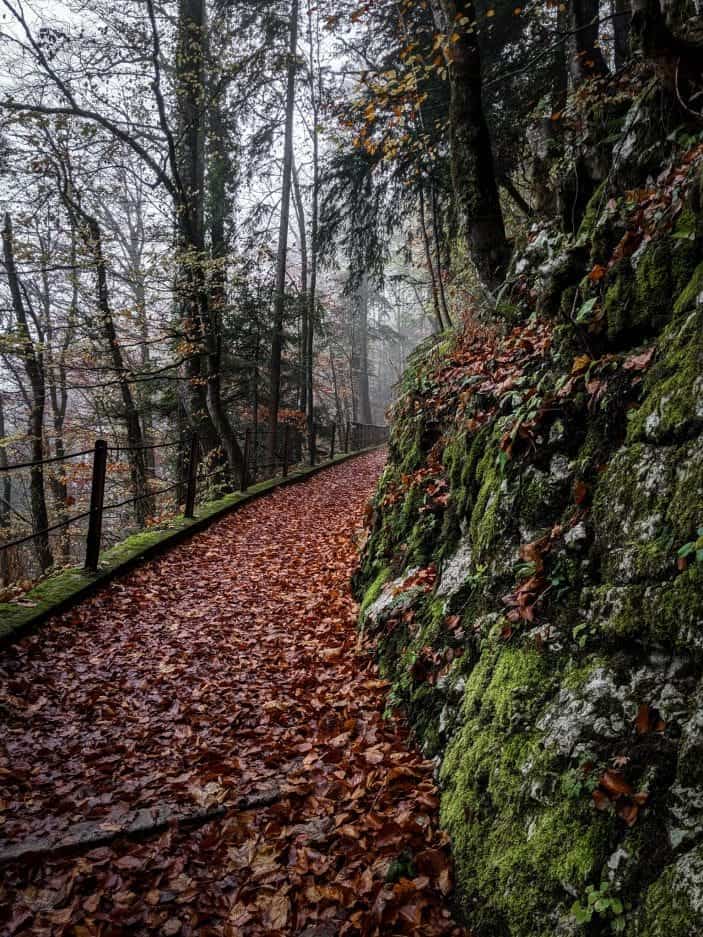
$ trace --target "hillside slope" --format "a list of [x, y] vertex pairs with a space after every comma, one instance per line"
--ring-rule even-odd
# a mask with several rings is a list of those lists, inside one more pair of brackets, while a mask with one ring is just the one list
[[[389, 460], [373, 503], [371, 528], [356, 586], [362, 605], [361, 626], [373, 636], [395, 700], [404, 705], [427, 754], [436, 758], [442, 789], [442, 820], [453, 839], [460, 903], [478, 937], [544, 937], [622, 933], [636, 937], [689, 937], [703, 932], [703, 542], [703, 214], [701, 207], [702, 137], [661, 123], [663, 94], [654, 81], [629, 103], [614, 90], [606, 106], [580, 103], [584, 132], [577, 158], [601, 159], [601, 177], [576, 232], [567, 235], [553, 224], [536, 225], [514, 263], [492, 319], [474, 309], [461, 331], [415, 353], [394, 408]], [[616, 148], [589, 143], [588, 123], [618, 129]]]

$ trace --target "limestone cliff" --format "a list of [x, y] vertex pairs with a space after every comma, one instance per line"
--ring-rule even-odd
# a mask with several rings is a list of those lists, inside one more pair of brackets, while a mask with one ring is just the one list
[[617, 128], [578, 230], [536, 224], [515, 260], [492, 321], [470, 314], [463, 329], [418, 351], [404, 377], [394, 411], [389, 460], [374, 500], [372, 525], [357, 583], [363, 628], [375, 638], [394, 701], [404, 705], [426, 753], [436, 759], [442, 791], [442, 819], [453, 840], [460, 903], [477, 937], [544, 937], [622, 933], [636, 937], [689, 937], [703, 933], [703, 285], [702, 138], [685, 129], [651, 124], [662, 103], [655, 82], [627, 104], [615, 94], [605, 109], [589, 108], [589, 120]]

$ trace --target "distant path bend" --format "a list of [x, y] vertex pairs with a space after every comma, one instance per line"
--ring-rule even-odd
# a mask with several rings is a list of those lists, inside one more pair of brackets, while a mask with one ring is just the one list
[[105, 586], [91, 598], [0, 653], [0, 862], [10, 847], [33, 853], [0, 869], [0, 934], [37, 935], [223, 935], [449, 934], [459, 933], [443, 904], [451, 883], [445, 838], [437, 830], [432, 768], [408, 743], [402, 724], [382, 717], [386, 689], [368, 656], [356, 652], [356, 606], [348, 587], [355, 559], [354, 535], [386, 455], [376, 452], [355, 458], [244, 506], [159, 558]]

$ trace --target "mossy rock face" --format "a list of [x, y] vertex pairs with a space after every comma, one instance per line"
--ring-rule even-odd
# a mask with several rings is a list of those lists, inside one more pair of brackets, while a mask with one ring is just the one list
[[613, 457], [599, 482], [594, 502], [593, 517], [595, 532], [595, 547], [600, 559], [602, 577], [606, 582], [621, 585], [636, 582], [649, 582], [673, 576], [676, 570], [677, 550], [683, 543], [695, 538], [696, 528], [700, 525], [703, 502], [703, 440], [697, 440], [680, 446], [657, 446], [641, 443], [624, 446]]
[[699, 255], [695, 244], [689, 240], [668, 236], [659, 239], [631, 258], [620, 260], [608, 275], [603, 303], [606, 315], [607, 335], [609, 342], [617, 347], [636, 343], [648, 337], [657, 335], [667, 324], [676, 310], [681, 306], [680, 297], [687, 291], [692, 291], [691, 280], [696, 271]]
[[467, 907], [476, 901], [477, 913], [471, 920], [477, 934], [552, 934], [559, 921], [568, 922], [574, 894], [582, 893], [592, 873], [606, 855], [608, 822], [593, 823], [587, 800], [580, 804], [565, 798], [560, 786], [561, 756], [545, 743], [544, 734], [538, 729], [539, 717], [554, 690], [556, 677], [545, 657], [533, 648], [506, 647], [495, 642], [484, 648], [480, 660], [468, 678], [463, 702], [461, 728], [450, 742], [442, 768], [442, 820], [452, 836], [462, 892]]
[[[646, 395], [640, 407], [632, 416], [628, 430], [628, 439], [660, 443], [679, 441], [700, 435], [703, 425], [703, 304], [693, 310], [685, 310], [678, 314], [665, 331], [658, 343], [658, 357], [645, 379]], [[703, 264], [700, 287], [703, 292]]]
[[[381, 486], [376, 518], [363, 561], [366, 611], [393, 579], [399, 585], [412, 568], [433, 563], [438, 571], [435, 586], [396, 598], [377, 630], [377, 647], [383, 672], [392, 683], [391, 702], [402, 704], [425, 754], [438, 760], [442, 820], [453, 841], [458, 903], [476, 937], [696, 937], [703, 932], [703, 551], [703, 339], [702, 210], [692, 206], [681, 211], [674, 227], [643, 243], [635, 255], [608, 265], [624, 214], [622, 205], [605, 209], [605, 189], [592, 197], [577, 239], [544, 228], [511, 267], [548, 311], [561, 302], [565, 320], [553, 331], [551, 348], [513, 383], [510, 398], [457, 399], [458, 419], [445, 404], [441, 419], [432, 408], [431, 358], [419, 356], [401, 383], [407, 405], [392, 437], [400, 443]], [[598, 295], [606, 328], [588, 333], [590, 357], [606, 388], [600, 397], [574, 379], [574, 361], [587, 350], [569, 320], [579, 294]], [[435, 473], [438, 438], [444, 445], [441, 473], [447, 491], [446, 506], [429, 509], [422, 489], [380, 503], [407, 470], [425, 467], [431, 445]], [[658, 144], [632, 112], [626, 124], [627, 144], [650, 147], [632, 160], [632, 185], [643, 186]], [[515, 597], [532, 582], [539, 593], [529, 614], [522, 615]], [[610, 798], [602, 784], [607, 772], [615, 772], [630, 793]], [[518, 417], [527, 421], [526, 441], [505, 452]], [[600, 282], [584, 280], [589, 260], [609, 268]], [[531, 397], [545, 401], [544, 417], [531, 423]], [[588, 921], [582, 914], [595, 891], [602, 897]], [[486, 375], [466, 374], [464, 388], [482, 384]]]
[[678, 295], [675, 302], [674, 311], [678, 314], [694, 309], [699, 308], [703, 305], [703, 261], [697, 265], [688, 282]]
[[624, 261], [607, 292], [605, 300], [608, 336], [611, 343], [621, 345], [636, 335], [643, 336], [652, 335], [665, 324], [673, 308], [673, 282], [669, 242], [662, 242], [643, 254], [634, 268], [630, 260]]
[[604, 641], [612, 648], [620, 642], [634, 641], [642, 645], [652, 642], [679, 649], [689, 649], [699, 657], [703, 656], [703, 579], [702, 564], [698, 563], [690, 566], [670, 581], [657, 584], [635, 584], [616, 586], [608, 584], [583, 588], [580, 598], [583, 613], [582, 618], [594, 640]]
[[645, 897], [641, 911], [635, 917], [631, 931], [633, 937], [696, 937], [703, 932], [703, 850], [698, 848], [674, 863], [649, 889]]
[[612, 344], [616, 344], [621, 335], [626, 332], [630, 324], [628, 310], [632, 307], [634, 291], [634, 275], [629, 260], [625, 259], [620, 261], [610, 273], [606, 281], [606, 287], [603, 300], [608, 341]]
[[478, 490], [469, 521], [469, 528], [473, 549], [477, 558], [484, 558], [498, 539], [504, 539], [506, 528], [510, 524], [511, 511], [514, 495], [503, 481], [497, 458], [497, 452], [495, 447], [489, 445], [477, 466], [475, 475]]

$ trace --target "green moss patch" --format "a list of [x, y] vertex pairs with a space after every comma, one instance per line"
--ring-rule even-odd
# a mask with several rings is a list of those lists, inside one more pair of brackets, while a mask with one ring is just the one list
[[[703, 428], [703, 309], [678, 315], [663, 333], [658, 345], [658, 358], [647, 375], [645, 382], [646, 395], [640, 408], [631, 415], [627, 437], [632, 440], [646, 440], [658, 443], [668, 443], [690, 438]], [[703, 290], [703, 273], [698, 289]]]
[[471, 917], [478, 934], [527, 934], [545, 937], [553, 934], [555, 910], [568, 917], [573, 893], [580, 893], [604, 857], [609, 827], [584, 804], [575, 804], [563, 796], [558, 782], [560, 768], [553, 754], [544, 748], [540, 733], [535, 728], [536, 717], [555, 688], [555, 675], [546, 659], [533, 648], [488, 645], [467, 681], [461, 730], [449, 746], [442, 769], [443, 794], [441, 808], [442, 820], [452, 836], [462, 893], [475, 910]]
[[[640, 913], [636, 916], [632, 930], [633, 937], [695, 937], [703, 932], [703, 913], [693, 908], [686, 890], [682, 886], [676, 867], [672, 866], [651, 886], [646, 894]], [[699, 894], [703, 887], [703, 876], [698, 881]]]

